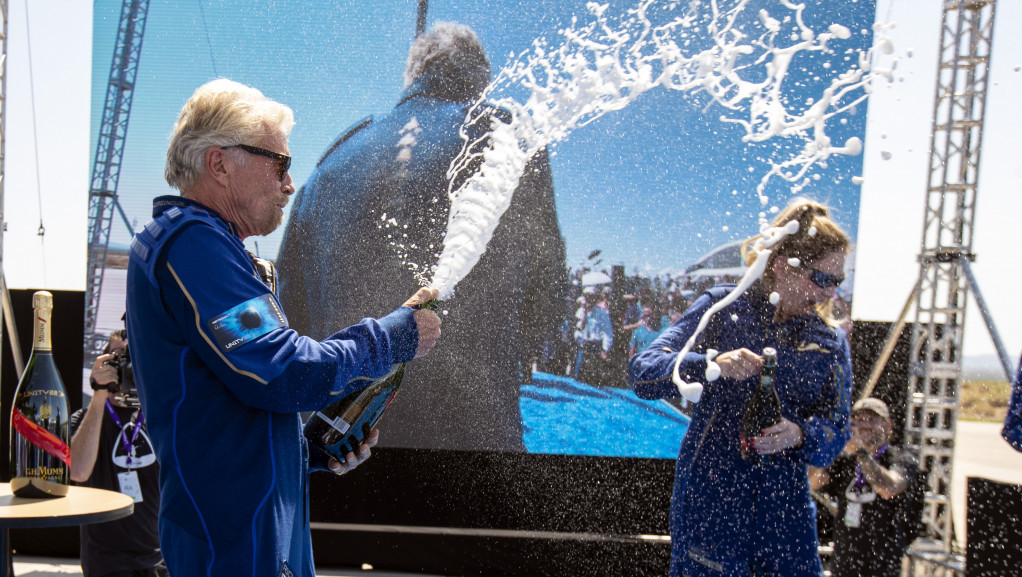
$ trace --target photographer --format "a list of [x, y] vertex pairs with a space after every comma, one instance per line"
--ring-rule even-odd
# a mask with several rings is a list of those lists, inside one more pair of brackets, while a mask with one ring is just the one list
[[925, 486], [920, 480], [917, 460], [910, 452], [890, 443], [892, 428], [889, 407], [877, 398], [864, 398], [853, 404], [850, 425], [852, 437], [829, 469], [810, 468], [810, 481], [812, 488], [832, 496], [838, 505], [833, 519], [834, 549], [832, 573], [835, 577], [898, 577], [902, 572], [902, 557], [919, 530]]
[[84, 577], [164, 577], [168, 575], [159, 547], [157, 521], [159, 507], [158, 468], [153, 450], [144, 426], [144, 416], [138, 404], [127, 346], [126, 331], [120, 330], [112, 333], [103, 354], [94, 362], [90, 378], [93, 395], [88, 407], [75, 411], [70, 420], [72, 460], [71, 479], [84, 486], [117, 491], [133, 497], [135, 504], [134, 513], [129, 517], [105, 523], [81, 526], [80, 555]]

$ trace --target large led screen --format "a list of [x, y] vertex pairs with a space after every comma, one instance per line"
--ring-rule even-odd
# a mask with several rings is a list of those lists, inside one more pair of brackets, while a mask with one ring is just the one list
[[[252, 252], [277, 263], [285, 312], [294, 327], [319, 338], [365, 316], [382, 316], [415, 292], [418, 279], [432, 280], [448, 227], [449, 193], [486, 171], [481, 191], [514, 191], [487, 247], [484, 232], [459, 238], [480, 257], [440, 304], [445, 336], [430, 356], [410, 363], [404, 385], [381, 422], [381, 446], [674, 459], [688, 423], [687, 409], [682, 402], [641, 400], [627, 387], [627, 361], [708, 285], [736, 280], [745, 272], [738, 246], [796, 194], [828, 203], [843, 229], [856, 236], [867, 88], [873, 76], [873, 1], [791, 3], [776, 1], [691, 2], [640, 0], [594, 3], [577, 0], [413, 1], [151, 0], [147, 13], [116, 192], [120, 210], [112, 225], [96, 331], [118, 330], [124, 301], [124, 258], [131, 235], [148, 221], [154, 196], [174, 193], [162, 178], [167, 137], [182, 105], [199, 85], [221, 76], [251, 85], [294, 109], [297, 122], [289, 140], [296, 193], [277, 232], [245, 241]], [[486, 52], [494, 79], [484, 98], [516, 127], [506, 155], [468, 160], [469, 169], [448, 171], [463, 147], [434, 145], [428, 110], [392, 124], [405, 103], [404, 67], [423, 7], [428, 28], [444, 20], [474, 28]], [[95, 1], [92, 142], [99, 139], [123, 2]], [[388, 141], [378, 156], [380, 165], [345, 166], [330, 159], [367, 140]], [[422, 179], [416, 195], [390, 199], [375, 190], [373, 179]], [[401, 174], [401, 161], [433, 154], [429, 173]], [[838, 293], [847, 312], [853, 274]], [[325, 196], [330, 179], [342, 183]], [[312, 215], [295, 224], [300, 209]]]

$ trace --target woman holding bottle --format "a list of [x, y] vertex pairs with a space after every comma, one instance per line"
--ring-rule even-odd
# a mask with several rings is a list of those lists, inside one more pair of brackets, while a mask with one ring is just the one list
[[[734, 300], [713, 314], [677, 367], [683, 381], [707, 383], [680, 449], [670, 516], [672, 544], [671, 576], [797, 577], [822, 575], [807, 472], [808, 465], [827, 466], [848, 440], [849, 400], [852, 388], [850, 353], [846, 337], [830, 314], [830, 304], [844, 277], [844, 263], [850, 244], [847, 235], [831, 220], [828, 208], [816, 202], [797, 198], [774, 219], [773, 227], [743, 244], [746, 263], [763, 274], [741, 295], [731, 295], [736, 285], [723, 285], [709, 289], [692, 303], [683, 316], [630, 362], [630, 380], [638, 396], [649, 399], [676, 397], [679, 393], [672, 379], [678, 354], [694, 334], [705, 312], [730, 295]], [[746, 442], [760, 457], [758, 465], [741, 459], [740, 431], [746, 402], [759, 385], [763, 348], [777, 349], [774, 383], [782, 420]]]

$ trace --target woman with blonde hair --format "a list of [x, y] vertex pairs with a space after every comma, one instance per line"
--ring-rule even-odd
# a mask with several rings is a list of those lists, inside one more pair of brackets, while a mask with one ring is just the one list
[[[679, 377], [686, 382], [707, 381], [700, 402], [696, 405], [678, 457], [670, 517], [672, 544], [671, 576], [786, 577], [820, 577], [822, 573], [807, 473], [808, 466], [827, 466], [849, 438], [848, 425], [852, 384], [850, 354], [846, 336], [829, 313], [829, 305], [844, 277], [844, 263], [851, 243], [822, 203], [798, 198], [776, 217], [771, 228], [745, 242], [742, 249], [750, 269], [763, 271], [742, 295], [732, 295], [736, 285], [723, 285], [709, 289], [692, 303], [683, 316], [630, 362], [630, 380], [638, 396], [649, 399], [676, 397], [679, 393], [672, 378], [678, 354], [694, 334], [695, 340], [678, 365]], [[749, 441], [748, 446], [761, 457], [755, 465], [742, 459], [739, 436], [745, 404], [759, 384], [764, 347], [778, 351], [774, 382], [783, 419]], [[732, 300], [712, 316], [704, 330], [696, 334], [701, 318], [717, 303], [730, 295]]]

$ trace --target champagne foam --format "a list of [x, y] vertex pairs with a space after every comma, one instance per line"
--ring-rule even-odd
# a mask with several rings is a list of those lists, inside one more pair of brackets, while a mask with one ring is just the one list
[[[763, 142], [774, 139], [802, 143], [793, 157], [773, 162], [755, 190], [761, 205], [770, 204], [764, 190], [770, 180], [781, 177], [795, 194], [812, 181], [809, 173], [833, 155], [860, 155], [863, 143], [856, 137], [836, 146], [827, 135], [827, 123], [865, 100], [877, 78], [890, 79], [892, 68], [874, 67], [873, 52], [892, 53], [882, 25], [873, 27], [877, 38], [872, 50], [829, 64], [826, 88], [818, 95], [803, 102], [788, 102], [784, 92], [791, 63], [799, 54], [834, 53], [832, 45], [851, 38], [849, 29], [835, 22], [819, 33], [803, 23], [804, 5], [783, 0], [771, 13], [764, 9], [753, 16], [746, 13], [748, 0], [722, 10], [716, 2], [682, 4], [676, 1], [642, 0], [615, 18], [606, 4], [588, 3], [588, 20], [575, 19], [559, 32], [556, 44], [539, 37], [528, 51], [512, 56], [469, 113], [466, 123], [493, 122], [485, 149], [468, 140], [448, 171], [449, 182], [464, 182], [457, 190], [448, 189], [451, 205], [443, 247], [429, 283], [445, 300], [481, 257], [529, 159], [538, 151], [567, 137], [571, 132], [610, 112], [623, 109], [649, 89], [706, 94], [721, 111], [720, 121], [740, 125], [744, 130], [743, 142]], [[510, 113], [510, 122], [491, 119], [484, 102], [491, 102]], [[456, 177], [478, 163], [482, 167], [464, 180]], [[516, 99], [511, 93], [527, 95]]]

